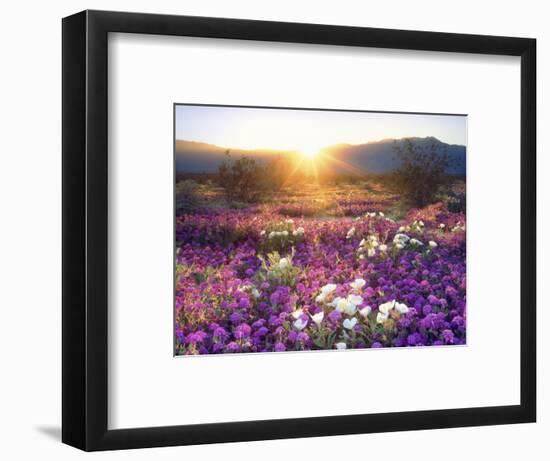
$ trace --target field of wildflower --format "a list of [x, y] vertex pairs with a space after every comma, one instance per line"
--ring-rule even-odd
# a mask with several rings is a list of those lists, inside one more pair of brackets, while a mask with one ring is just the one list
[[398, 200], [377, 183], [312, 190], [305, 187], [282, 191], [266, 203], [251, 205], [230, 205], [219, 201], [219, 191], [210, 184], [198, 186], [199, 201], [192, 208], [178, 205], [176, 216], [175, 355], [184, 355], [394, 347], [460, 345], [466, 343], [466, 225], [464, 213], [450, 212], [444, 201], [422, 208], [396, 212]]

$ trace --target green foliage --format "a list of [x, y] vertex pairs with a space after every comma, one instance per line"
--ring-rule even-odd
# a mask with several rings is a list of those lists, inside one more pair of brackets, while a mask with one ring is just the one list
[[293, 265], [293, 259], [295, 252], [293, 248], [291, 253], [285, 257], [283, 257], [276, 251], [267, 255], [267, 260], [258, 254], [258, 258], [262, 261], [262, 267], [263, 271], [259, 272], [258, 276], [261, 282], [267, 281], [274, 285], [289, 286], [293, 287], [296, 283], [296, 278], [300, 272], [300, 268]]
[[400, 167], [392, 176], [392, 186], [408, 204], [420, 208], [437, 201], [437, 196], [442, 189], [450, 185], [451, 179], [447, 172], [450, 162], [449, 155], [434, 143], [424, 145], [420, 145], [409, 139], [405, 139], [403, 143], [394, 145], [394, 149], [401, 163]]
[[261, 234], [263, 238], [262, 242], [260, 246], [261, 250], [266, 253], [279, 252], [286, 252], [294, 246], [304, 241], [304, 229], [301, 227], [295, 228], [293, 219], [288, 219], [283, 221], [269, 223], [265, 230]]

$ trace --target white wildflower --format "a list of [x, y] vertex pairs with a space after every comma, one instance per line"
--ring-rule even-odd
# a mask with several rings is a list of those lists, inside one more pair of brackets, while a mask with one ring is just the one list
[[361, 304], [363, 301], [363, 297], [355, 294], [350, 294], [349, 296], [348, 294], [347, 301], [350, 303], [356, 306]]
[[321, 292], [324, 294], [329, 294], [335, 291], [337, 287], [337, 285], [335, 284], [330, 284], [330, 283], [325, 285], [321, 288]]
[[407, 243], [410, 239], [410, 237], [403, 233], [397, 233], [394, 237], [393, 242], [397, 244], [401, 244], [403, 245]]
[[343, 313], [346, 309], [348, 304], [347, 298], [337, 297], [329, 304], [332, 306], [337, 310]]
[[378, 312], [376, 319], [377, 323], [381, 323], [385, 322], [388, 318], [388, 315], [381, 312]]
[[287, 258], [281, 258], [278, 263], [278, 264], [279, 269], [284, 269], [288, 267], [289, 267], [290, 264]]
[[348, 329], [349, 330], [353, 329], [354, 327], [357, 323], [357, 318], [354, 317], [350, 319], [345, 319], [343, 323], [344, 328]]
[[324, 318], [324, 312], [322, 311], [315, 314], [311, 316], [311, 317], [314, 323], [315, 323], [319, 328]]
[[300, 331], [304, 329], [307, 325], [307, 320], [303, 320], [302, 318], [298, 318], [293, 324], [296, 329]]
[[371, 311], [372, 310], [370, 306], [366, 306], [359, 310], [360, 315], [365, 318], [367, 318]]
[[325, 301], [328, 296], [333, 293], [336, 289], [336, 284], [325, 284], [321, 289], [321, 293], [316, 297], [316, 301], [320, 303]]
[[365, 280], [361, 278], [356, 278], [353, 283], [352, 281], [349, 285], [355, 290], [359, 290], [363, 288], [366, 285], [366, 281]]
[[403, 303], [396, 302], [395, 307], [396, 310], [402, 314], [409, 312], [409, 308]]
[[452, 228], [452, 232], [463, 231], [465, 230], [465, 226], [459, 222]]
[[396, 301], [394, 300], [387, 302], [380, 305], [379, 306], [378, 310], [385, 315], [389, 315], [389, 313], [395, 306]]
[[357, 305], [353, 303], [348, 300], [344, 308], [344, 313], [348, 315], [353, 315], [356, 313], [357, 309]]
[[338, 342], [340, 343], [336, 343], [335, 346], [337, 350], [343, 350], [347, 349], [347, 346], [345, 342]]
[[437, 248], [438, 246], [438, 244], [434, 241], [429, 241], [429, 244], [430, 248]]

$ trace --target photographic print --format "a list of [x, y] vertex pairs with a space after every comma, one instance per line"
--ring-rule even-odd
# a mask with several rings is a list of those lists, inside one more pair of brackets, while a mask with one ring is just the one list
[[174, 355], [178, 356], [214, 354], [466, 345], [466, 177], [467, 115], [174, 104], [175, 235]]

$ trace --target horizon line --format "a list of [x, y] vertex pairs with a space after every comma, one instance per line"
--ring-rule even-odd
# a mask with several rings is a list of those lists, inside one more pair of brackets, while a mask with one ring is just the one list
[[[452, 146], [457, 146], [466, 147], [466, 144], [448, 143], [434, 136], [406, 136], [399, 138], [384, 138], [376, 140], [359, 143], [341, 142], [339, 143], [329, 144], [320, 148], [319, 151], [327, 148], [344, 144], [345, 145], [354, 147], [369, 144], [374, 144], [392, 140], [395, 141], [399, 141], [409, 139], [424, 139], [433, 138], [442, 143]], [[301, 152], [301, 149], [291, 148], [284, 148], [284, 149], [268, 147], [250, 147], [224, 146], [206, 141], [199, 140], [181, 139], [174, 137], [175, 142], [179, 141], [196, 143], [205, 144], [222, 149], [231, 149], [249, 151], [259, 151], [264, 150], [283, 152]], [[324, 110], [330, 110], [329, 108]]]

